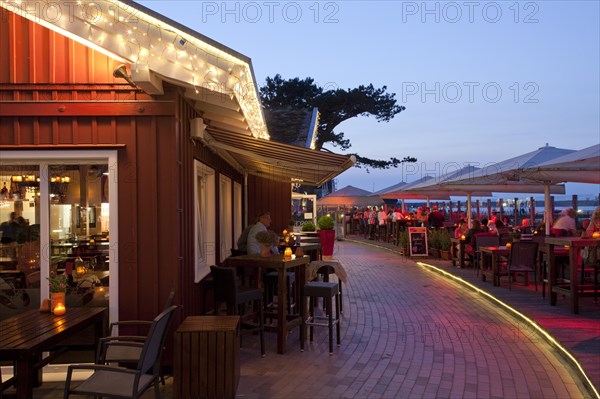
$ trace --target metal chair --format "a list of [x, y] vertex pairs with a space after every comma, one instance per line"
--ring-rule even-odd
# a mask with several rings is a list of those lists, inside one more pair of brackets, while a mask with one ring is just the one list
[[518, 273], [525, 273], [526, 285], [528, 285], [529, 279], [529, 273], [534, 273], [534, 278], [535, 288], [537, 292], [536, 260], [537, 256], [538, 243], [531, 241], [517, 241], [512, 243], [509, 260], [507, 264], [507, 272], [509, 279], [509, 290], [511, 289], [512, 277]]
[[[214, 295], [214, 314], [217, 315], [222, 304], [226, 304], [226, 311], [228, 315], [240, 315], [241, 334], [259, 332], [260, 338], [261, 356], [265, 358], [264, 329], [263, 298], [263, 290], [259, 288], [251, 288], [239, 286], [237, 281], [235, 268], [218, 266], [210, 266], [214, 287], [213, 291]], [[252, 324], [247, 321], [241, 306], [248, 303], [256, 303], [258, 310], [258, 324]]]
[[[71, 394], [115, 398], [139, 398], [145, 391], [154, 385], [155, 396], [160, 398], [159, 384], [158, 384], [160, 365], [160, 359], [168, 329], [177, 306], [171, 306], [155, 318], [152, 322], [149, 333], [143, 342], [122, 342], [123, 346], [139, 346], [141, 350], [141, 355], [134, 369], [108, 365], [72, 365], [68, 367], [64, 393], [64, 398], [67, 399]], [[90, 370], [94, 373], [83, 382], [75, 387], [71, 386], [73, 372], [79, 370]], [[116, 341], [113, 345], [117, 345]]]
[[[133, 346], [123, 345], [123, 341], [132, 342], [143, 342], [147, 336], [135, 335], [121, 336], [115, 335], [115, 327], [121, 326], [124, 327], [143, 327], [147, 328], [152, 325], [153, 321], [141, 320], [127, 320], [125, 321], [119, 321], [111, 323], [109, 327], [109, 337], [101, 339], [98, 349], [97, 363], [102, 364], [113, 363], [136, 364], [141, 356], [141, 347], [134, 345]], [[172, 305], [175, 294], [175, 290], [171, 290], [165, 304], [163, 311], [169, 309]], [[160, 374], [161, 383], [165, 386], [165, 380], [161, 369]]]

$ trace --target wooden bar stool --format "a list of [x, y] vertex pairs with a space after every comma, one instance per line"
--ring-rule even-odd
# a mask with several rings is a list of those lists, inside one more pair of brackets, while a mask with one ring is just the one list
[[[306, 326], [310, 326], [310, 341], [313, 342], [313, 327], [320, 326], [328, 327], [329, 331], [329, 354], [333, 355], [333, 326], [336, 325], [336, 340], [338, 347], [340, 344], [340, 329], [339, 306], [339, 288], [337, 283], [333, 282], [312, 281], [305, 284], [303, 289], [302, 314], [302, 325], [300, 331], [300, 337], [301, 351], [304, 351], [305, 332]], [[315, 298], [323, 298], [326, 303], [326, 309], [328, 309], [327, 316], [315, 316]], [[306, 299], [309, 299], [309, 311], [306, 315]], [[335, 298], [335, 320], [333, 317], [333, 298]]]

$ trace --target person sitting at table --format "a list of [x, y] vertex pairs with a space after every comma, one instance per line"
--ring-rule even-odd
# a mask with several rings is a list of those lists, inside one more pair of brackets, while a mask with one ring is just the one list
[[253, 224], [246, 227], [241, 234], [236, 243], [237, 245], [237, 249], [243, 253], [247, 253], [247, 246], [248, 236], [249, 234], [251, 229], [253, 228], [254, 224]]
[[484, 232], [489, 232], [490, 230], [489, 225], [488, 227], [489, 222], [487, 218], [482, 218], [481, 221], [481, 227]]
[[497, 219], [494, 224], [494, 231], [498, 236], [502, 236], [505, 235], [509, 233], [509, 228], [499, 219]]
[[18, 261], [16, 269], [23, 272], [25, 275], [27, 287], [34, 287], [39, 288], [40, 280], [40, 224], [36, 224], [27, 227], [25, 234], [24, 242], [19, 252]]
[[558, 218], [552, 227], [551, 231], [553, 235], [557, 237], [570, 236], [575, 236], [577, 231], [576, 227], [575, 216], [575, 212], [573, 208], [568, 208], [561, 217]]
[[11, 243], [16, 241], [19, 227], [17, 220], [17, 216], [16, 212], [11, 212], [9, 216], [9, 220], [6, 221], [1, 224], [0, 225], [1, 238], [0, 241], [2, 244], [6, 244]]
[[521, 225], [517, 227], [516, 226], [516, 230], [522, 234], [530, 234], [532, 233], [532, 229], [528, 218], [524, 218], [523, 220], [522, 218]]
[[271, 217], [270, 212], [265, 211], [259, 213], [257, 223], [254, 224], [248, 233], [247, 246], [247, 254], [261, 254], [261, 245], [256, 238], [256, 234], [263, 231], [267, 232], [269, 227], [271, 223]]
[[591, 218], [588, 225], [585, 229], [582, 235], [582, 237], [587, 238], [592, 238], [594, 232], [600, 232], [600, 206], [599, 206], [597, 207], [596, 207], [591, 216]]
[[466, 220], [462, 219], [460, 219], [459, 223], [454, 232], [454, 238], [458, 238], [459, 239], [464, 235], [466, 236], [467, 233], [469, 229], [468, 230], [468, 225]]

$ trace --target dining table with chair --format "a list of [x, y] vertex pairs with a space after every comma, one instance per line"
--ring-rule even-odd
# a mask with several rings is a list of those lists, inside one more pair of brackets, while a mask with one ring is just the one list
[[268, 269], [276, 270], [278, 275], [277, 289], [278, 303], [276, 314], [277, 326], [265, 326], [265, 330], [275, 330], [277, 334], [277, 352], [281, 354], [285, 353], [286, 349], [288, 332], [294, 328], [302, 326], [302, 322], [300, 312], [289, 313], [287, 303], [289, 296], [288, 290], [286, 282], [288, 272], [295, 272], [295, 288], [300, 291], [304, 286], [306, 279], [306, 269], [311, 260], [308, 255], [301, 256], [291, 255], [289, 258], [282, 254], [276, 254], [266, 257], [256, 254], [235, 256], [227, 258], [226, 265], [231, 267], [242, 268], [246, 270], [254, 270], [256, 278], [252, 279], [258, 287], [262, 288], [263, 284], [262, 279], [262, 273]]
[[[63, 315], [55, 315], [49, 312], [41, 312], [37, 309], [26, 311], [7, 318], [1, 321], [2, 327], [0, 331], [0, 359], [13, 361], [15, 365], [15, 375], [16, 399], [30, 399], [33, 395], [33, 387], [39, 386], [42, 381], [42, 367], [47, 364], [69, 347], [63, 345], [68, 343], [68, 339], [78, 335], [89, 326], [94, 326], [94, 341], [93, 348], [95, 349], [101, 337], [105, 335], [106, 329], [107, 309], [102, 307], [73, 307], [67, 309]], [[42, 353], [53, 351], [49, 356], [43, 358]]]
[[[557, 303], [558, 293], [569, 298], [570, 309], [574, 314], [579, 314], [579, 299], [583, 297], [591, 297], [598, 298], [599, 292], [598, 274], [599, 270], [598, 260], [589, 268], [588, 273], [593, 273], [592, 277], [593, 281], [589, 282], [585, 281], [585, 275], [586, 271], [581, 254], [583, 249], [587, 248], [595, 253], [600, 245], [600, 238], [563, 237], [546, 237], [545, 242], [548, 246], [548, 287], [550, 295], [550, 304], [554, 307]], [[562, 283], [557, 282], [557, 271], [558, 263], [555, 248], [561, 247], [568, 251], [569, 263], [569, 278]]]
[[[490, 276], [493, 286], [499, 286], [499, 273], [501, 258], [506, 257], [510, 255], [510, 247], [506, 246], [481, 246], [479, 250], [482, 256], [481, 261], [481, 276], [482, 280], [489, 281]], [[491, 259], [491, 265], [489, 264]]]

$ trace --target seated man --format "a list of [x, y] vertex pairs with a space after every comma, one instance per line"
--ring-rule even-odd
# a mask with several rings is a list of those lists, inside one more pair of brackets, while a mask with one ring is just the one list
[[262, 231], [266, 232], [271, 223], [271, 217], [269, 212], [261, 212], [258, 216], [258, 222], [251, 227], [248, 233], [247, 242], [247, 254], [261, 254], [261, 244], [257, 241], [256, 236], [257, 233]]

